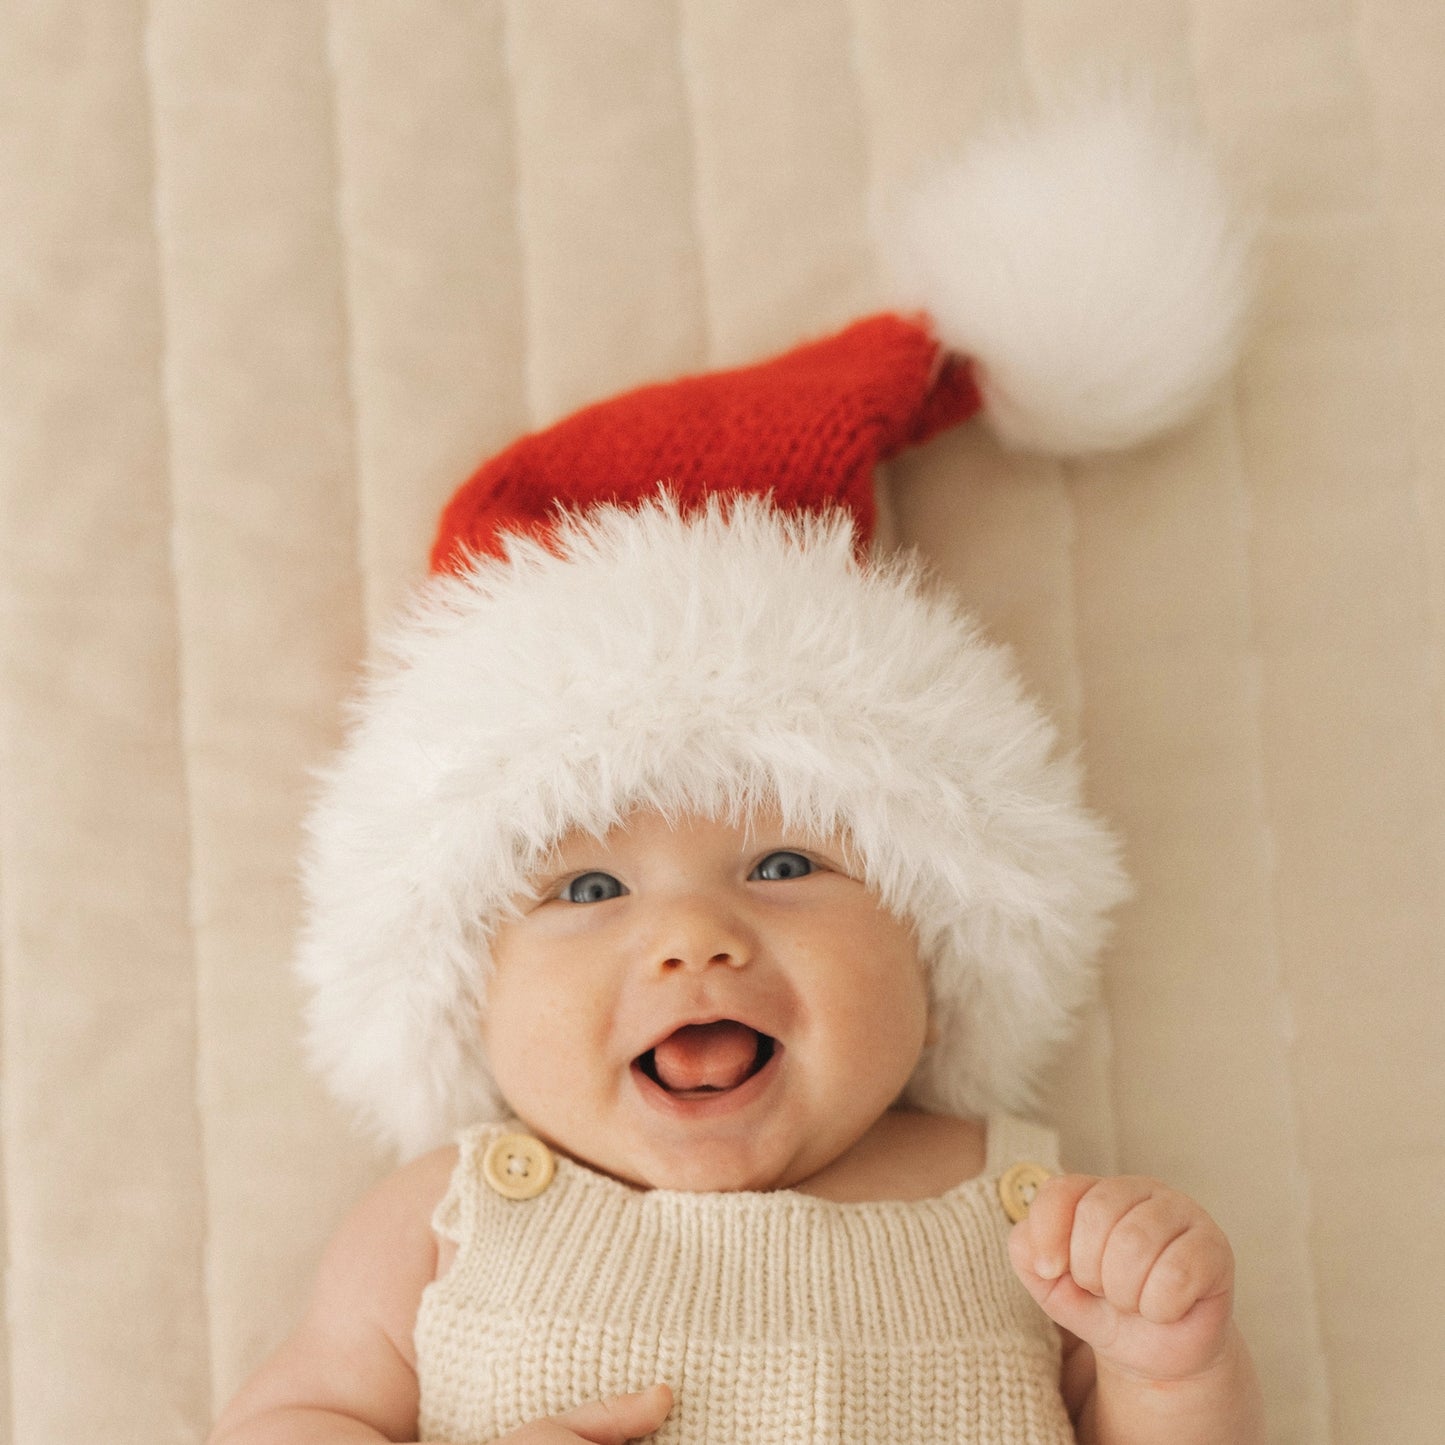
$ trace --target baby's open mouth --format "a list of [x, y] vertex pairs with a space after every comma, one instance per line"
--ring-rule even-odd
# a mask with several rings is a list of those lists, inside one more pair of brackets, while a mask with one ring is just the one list
[[683, 1026], [638, 1057], [635, 1064], [647, 1077], [669, 1093], [684, 1098], [704, 1097], [737, 1088], [764, 1068], [776, 1051], [775, 1039], [735, 1020], [725, 1019], [709, 1023]]

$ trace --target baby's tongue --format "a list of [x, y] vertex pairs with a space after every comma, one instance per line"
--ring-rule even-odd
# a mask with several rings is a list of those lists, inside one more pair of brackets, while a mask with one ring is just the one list
[[746, 1078], [757, 1056], [758, 1036], [753, 1029], [731, 1020], [722, 1020], [714, 1023], [681, 1027], [654, 1048], [654, 1061], [657, 1075], [665, 1087], [677, 1093], [706, 1087], [721, 1090], [737, 1086]]

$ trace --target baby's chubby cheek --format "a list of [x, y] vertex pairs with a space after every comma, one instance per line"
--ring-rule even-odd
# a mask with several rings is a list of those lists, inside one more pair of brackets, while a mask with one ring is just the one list
[[596, 1031], [571, 1000], [540, 1001], [520, 1007], [503, 989], [498, 997], [487, 1001], [480, 1024], [480, 1039], [494, 1082], [504, 1101], [517, 1116], [541, 1129], [550, 1114], [569, 1103], [574, 1109], [606, 1085], [599, 1064], [601, 1055], [589, 1036]]

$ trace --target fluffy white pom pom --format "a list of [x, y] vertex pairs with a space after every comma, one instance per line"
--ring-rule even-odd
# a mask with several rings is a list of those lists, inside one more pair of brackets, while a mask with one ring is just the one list
[[1055, 109], [1027, 125], [1000, 127], [980, 140], [961, 162], [925, 183], [902, 209], [890, 259], [902, 301], [930, 312], [944, 344], [975, 361], [987, 419], [1008, 445], [1070, 456], [1122, 448], [1169, 429], [1197, 409], [1235, 361], [1250, 293], [1248, 245], [1199, 142], [1139, 97], [1121, 95]]

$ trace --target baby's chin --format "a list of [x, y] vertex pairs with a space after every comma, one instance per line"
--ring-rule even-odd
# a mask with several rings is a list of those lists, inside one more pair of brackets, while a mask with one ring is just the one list
[[689, 1146], [648, 1149], [608, 1171], [638, 1188], [695, 1193], [768, 1192], [795, 1187], [805, 1182], [817, 1169], [811, 1161], [781, 1151], [771, 1156], [753, 1144], [699, 1140]]
[[641, 1189], [704, 1194], [762, 1192], [770, 1192], [791, 1187], [798, 1182], [785, 1172], [754, 1168], [743, 1168], [712, 1160], [697, 1160], [663, 1164], [638, 1171], [636, 1177], [625, 1181]]
[[805, 1129], [795, 1121], [761, 1118], [696, 1121], [659, 1120], [649, 1116], [585, 1125], [574, 1115], [553, 1121], [550, 1129], [542, 1118], [529, 1118], [525, 1107], [513, 1111], [516, 1118], [553, 1149], [586, 1168], [637, 1189], [697, 1193], [769, 1192], [803, 1185], [843, 1150], [816, 1120]]

